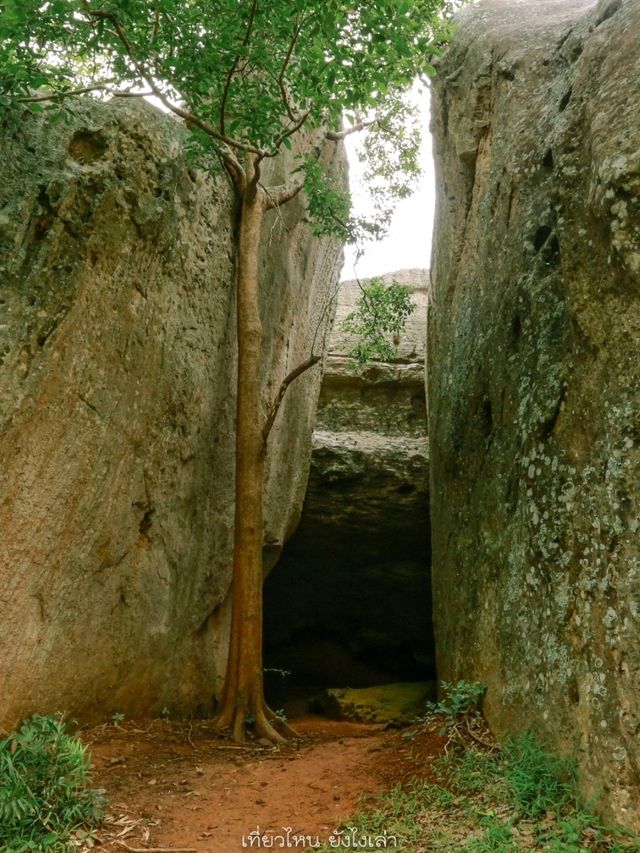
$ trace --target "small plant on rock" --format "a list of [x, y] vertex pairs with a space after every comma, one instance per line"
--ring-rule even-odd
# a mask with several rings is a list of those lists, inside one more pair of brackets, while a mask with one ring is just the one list
[[78, 739], [69, 734], [66, 724], [59, 718], [35, 715], [23, 723], [20, 729], [0, 741], [0, 848], [7, 853], [31, 853], [67, 851], [71, 846], [73, 834], [90, 828], [100, 822], [105, 802], [102, 791], [88, 788], [90, 763], [86, 748]]
[[372, 360], [391, 361], [395, 357], [397, 348], [396, 343], [397, 337], [403, 330], [407, 319], [415, 308], [409, 288], [396, 281], [387, 286], [380, 278], [374, 278], [360, 285], [361, 293], [354, 310], [341, 322], [341, 330], [353, 336], [356, 341], [349, 354], [360, 367]]

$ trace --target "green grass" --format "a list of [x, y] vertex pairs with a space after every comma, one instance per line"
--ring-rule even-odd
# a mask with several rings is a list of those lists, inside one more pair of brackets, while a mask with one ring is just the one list
[[87, 837], [91, 828], [100, 821], [104, 804], [103, 792], [89, 788], [89, 760], [86, 749], [79, 740], [69, 734], [66, 724], [60, 718], [35, 715], [23, 723], [19, 730], [0, 741], [0, 849], [6, 853], [59, 853], [73, 847], [74, 838]]
[[549, 812], [559, 815], [572, 808], [578, 808], [576, 766], [572, 760], [560, 758], [544, 750], [529, 731], [518, 738], [507, 741], [503, 747], [500, 763], [512, 804], [517, 811], [525, 817], [537, 819]]
[[[357, 837], [386, 833], [397, 838], [397, 849], [407, 853], [519, 853], [530, 850], [552, 853], [582, 853], [587, 850], [602, 853], [639, 853], [640, 842], [602, 825], [599, 819], [581, 804], [577, 791], [577, 777], [574, 762], [552, 755], [528, 732], [520, 737], [507, 741], [500, 751], [477, 749], [456, 750], [434, 764], [435, 782], [415, 782], [405, 787], [396, 787], [381, 797], [373, 808], [368, 806], [346, 823], [358, 829]], [[360, 845], [359, 850], [376, 850], [375, 846]], [[323, 851], [335, 849], [325, 845]]]

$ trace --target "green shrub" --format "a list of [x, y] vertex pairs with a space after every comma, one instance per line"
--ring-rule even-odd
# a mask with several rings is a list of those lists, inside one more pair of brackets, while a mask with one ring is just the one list
[[395, 358], [397, 349], [396, 340], [403, 330], [407, 319], [415, 309], [409, 288], [394, 280], [386, 286], [381, 278], [374, 278], [360, 285], [361, 294], [356, 303], [355, 310], [342, 321], [339, 329], [354, 337], [356, 342], [348, 354], [356, 363], [361, 366], [372, 360], [391, 361]]
[[23, 723], [20, 729], [0, 742], [0, 848], [7, 853], [33, 853], [66, 851], [69, 847], [72, 833], [96, 824], [101, 818], [104, 804], [103, 791], [88, 789], [88, 772], [90, 765], [86, 747], [68, 733], [66, 724], [59, 718], [35, 715]]
[[438, 703], [426, 702], [426, 717], [443, 716], [447, 718], [447, 725], [451, 724], [455, 719], [473, 711], [479, 710], [481, 701], [486, 691], [486, 686], [479, 682], [472, 683], [461, 680], [455, 684], [443, 681], [442, 685], [443, 697]]

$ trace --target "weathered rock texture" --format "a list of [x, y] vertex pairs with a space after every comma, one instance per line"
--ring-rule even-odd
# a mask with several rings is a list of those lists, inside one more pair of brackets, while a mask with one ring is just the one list
[[439, 173], [439, 192], [432, 305], [429, 312], [428, 399], [431, 447], [434, 606], [440, 679], [479, 679], [489, 686], [485, 706], [490, 723], [503, 733], [533, 726], [557, 747], [579, 758], [587, 794], [600, 795], [600, 808], [621, 822], [640, 828], [638, 735], [640, 730], [640, 229], [640, 102], [630, 94], [640, 89], [640, 2], [508, 2], [485, 0], [462, 15], [459, 31], [436, 80], [433, 117]]
[[[188, 168], [183, 151], [184, 133], [176, 122], [144, 104], [77, 104], [70, 125], [49, 125], [28, 114], [2, 128], [2, 180], [0, 184], [0, 597], [0, 724], [7, 726], [31, 712], [65, 711], [86, 719], [107, 717], [116, 710], [131, 714], [208, 710], [224, 664], [226, 638], [221, 606], [229, 587], [232, 516], [234, 369], [233, 204], [227, 183]], [[267, 224], [263, 250], [265, 350], [265, 376], [273, 388], [308, 352], [318, 326], [327, 321], [326, 305], [338, 276], [340, 249], [334, 242], [312, 238], [298, 202]], [[311, 428], [320, 381], [316, 369], [291, 388], [271, 439], [265, 537], [273, 552], [295, 526], [306, 487]], [[334, 167], [345, 172], [340, 154]]]
[[[313, 438], [311, 473], [300, 526], [284, 550], [283, 558], [266, 584], [266, 638], [275, 655], [270, 659], [295, 670], [306, 665], [299, 651], [307, 647], [306, 661], [313, 661], [310, 676], [332, 686], [373, 683], [377, 680], [419, 677], [432, 670], [433, 650], [430, 626], [428, 514], [428, 454], [424, 384], [424, 357], [428, 273], [419, 269], [384, 276], [389, 282], [393, 277], [411, 287], [416, 308], [399, 342], [397, 358], [393, 363], [374, 362], [358, 370], [347, 355], [353, 344], [340, 329], [340, 322], [353, 308], [361, 290], [355, 281], [342, 284], [338, 297], [337, 320], [332, 335]], [[329, 638], [354, 656], [349, 666], [338, 647], [323, 655], [331, 659], [318, 667], [314, 652]], [[361, 662], [371, 663], [377, 670], [358, 667]], [[283, 643], [281, 659], [274, 647]], [[295, 647], [287, 657], [288, 643]]]

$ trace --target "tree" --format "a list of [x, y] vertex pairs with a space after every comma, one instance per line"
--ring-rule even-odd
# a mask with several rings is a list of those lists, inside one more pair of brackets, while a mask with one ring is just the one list
[[375, 358], [385, 361], [392, 361], [397, 351], [396, 342], [405, 325], [406, 320], [415, 308], [408, 288], [395, 280], [386, 285], [381, 278], [375, 277], [364, 284], [358, 282], [361, 294], [356, 303], [355, 308], [342, 322], [340, 328], [355, 341], [349, 353], [355, 364], [361, 366]]
[[[314, 353], [284, 378], [274, 399], [265, 401], [259, 379], [262, 335], [259, 306], [258, 250], [265, 212], [284, 205], [305, 189], [311, 219], [318, 233], [335, 233], [345, 239], [379, 233], [388, 221], [392, 200], [408, 195], [417, 169], [418, 133], [409, 121], [411, 110], [406, 95], [416, 77], [434, 72], [430, 62], [444, 36], [443, 0], [100, 0], [3, 0], [0, 28], [0, 104], [10, 108], [18, 102], [37, 110], [60, 105], [66, 97], [91, 92], [123, 97], [153, 96], [189, 127], [196, 148], [213, 152], [233, 186], [238, 208], [237, 245], [237, 336], [238, 352], [232, 626], [227, 671], [217, 719], [219, 728], [230, 727], [235, 739], [243, 740], [247, 721], [252, 718], [257, 734], [277, 743], [283, 739], [264, 700], [262, 656], [262, 508], [264, 463], [268, 438], [281, 402], [292, 382], [321, 359]], [[370, 223], [350, 218], [349, 201], [323, 174], [318, 160], [323, 145], [365, 130], [370, 179], [376, 190], [377, 219]], [[287, 183], [273, 188], [263, 184], [264, 164], [303, 136], [305, 154], [297, 154]]]

